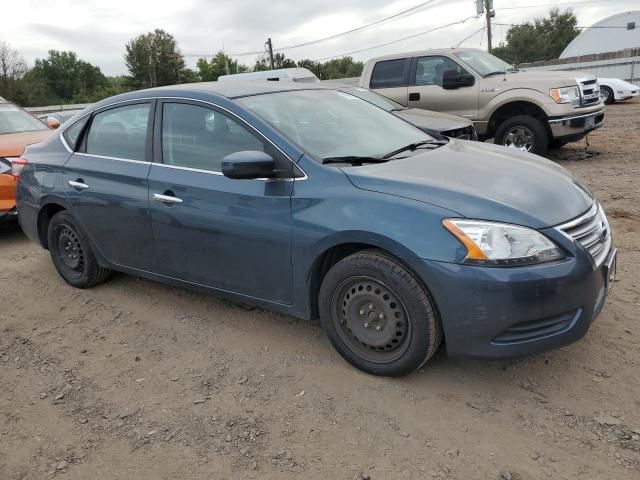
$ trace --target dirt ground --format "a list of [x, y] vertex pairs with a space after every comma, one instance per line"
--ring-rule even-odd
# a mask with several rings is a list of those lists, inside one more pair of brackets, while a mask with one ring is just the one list
[[0, 230], [0, 480], [53, 478], [76, 479], [404, 479], [640, 479], [640, 246], [640, 101], [608, 107], [605, 126], [585, 141], [556, 151], [554, 158], [588, 182], [601, 200], [610, 219], [619, 253], [619, 279], [600, 317], [583, 340], [560, 350], [516, 361], [488, 362], [449, 358], [441, 351], [424, 369], [403, 379], [376, 378], [353, 369], [334, 352], [318, 326], [256, 309], [248, 309], [213, 297], [122, 275], [93, 290], [81, 291], [67, 286], [55, 272], [47, 252], [27, 240], [16, 226]]

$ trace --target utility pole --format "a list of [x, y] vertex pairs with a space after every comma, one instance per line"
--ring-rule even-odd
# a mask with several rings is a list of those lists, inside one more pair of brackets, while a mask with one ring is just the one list
[[273, 50], [271, 38], [268, 38], [267, 42], [266, 43], [267, 48], [268, 48], [270, 60], [270, 69], [273, 70], [274, 68], [274, 63]]
[[486, 19], [486, 23], [488, 42], [488, 52], [491, 53], [492, 49], [492, 37], [491, 22], [491, 18], [495, 17], [495, 12], [493, 9], [493, 0], [484, 0], [485, 11]]

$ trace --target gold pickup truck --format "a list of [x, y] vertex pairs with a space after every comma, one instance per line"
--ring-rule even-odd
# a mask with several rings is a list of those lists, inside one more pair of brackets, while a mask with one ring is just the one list
[[529, 72], [518, 70], [487, 52], [476, 49], [459, 48], [451, 49], [429, 50], [391, 55], [372, 59], [366, 63], [359, 81], [360, 86], [373, 90], [407, 107], [427, 109], [461, 116], [473, 120], [480, 139], [494, 138], [495, 143], [543, 155], [548, 148], [557, 148], [569, 142], [582, 139], [590, 132], [602, 126], [604, 117], [604, 105], [601, 100], [599, 86], [596, 77], [576, 72]]

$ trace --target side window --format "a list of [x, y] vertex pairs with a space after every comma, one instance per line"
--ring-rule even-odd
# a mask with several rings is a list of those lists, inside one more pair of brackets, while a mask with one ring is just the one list
[[440, 56], [431, 56], [429, 57], [422, 57], [417, 59], [415, 78], [415, 85], [437, 85], [442, 86], [444, 72], [448, 70], [454, 70], [458, 74], [467, 73], [463, 68], [449, 58]]
[[150, 104], [135, 104], [115, 108], [99, 113], [94, 116], [86, 138], [86, 153], [119, 158], [144, 161], [148, 121], [150, 108]]
[[71, 149], [75, 151], [79, 144], [80, 136], [82, 132], [90, 117], [90, 115], [88, 115], [77, 121], [63, 132], [63, 136], [65, 140]]
[[255, 136], [243, 126], [223, 113], [204, 107], [190, 104], [174, 103], [164, 103], [162, 118], [162, 157], [165, 164], [220, 172], [223, 157], [232, 153], [249, 150], [258, 151], [265, 151], [262, 141]]
[[371, 88], [386, 88], [402, 86], [406, 86], [405, 75], [405, 67], [407, 63], [407, 59], [397, 59], [395, 60], [381, 61], [376, 63], [373, 69], [370, 85]]

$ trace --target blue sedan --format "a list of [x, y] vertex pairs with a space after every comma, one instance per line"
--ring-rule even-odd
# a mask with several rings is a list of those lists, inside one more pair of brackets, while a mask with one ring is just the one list
[[241, 82], [193, 84], [152, 89], [109, 98], [80, 113], [45, 142], [29, 147], [14, 175], [18, 176], [18, 217], [26, 234], [47, 249], [60, 276], [73, 287], [88, 288], [105, 281], [113, 270], [172, 284], [217, 293], [234, 300], [307, 319], [319, 318], [332, 344], [346, 360], [368, 373], [395, 376], [407, 374], [427, 362], [445, 339], [448, 354], [496, 358], [529, 354], [564, 345], [582, 338], [602, 308], [615, 272], [616, 255], [606, 217], [591, 191], [560, 166], [534, 155], [476, 142], [435, 139], [399, 118], [349, 93], [316, 85]]

